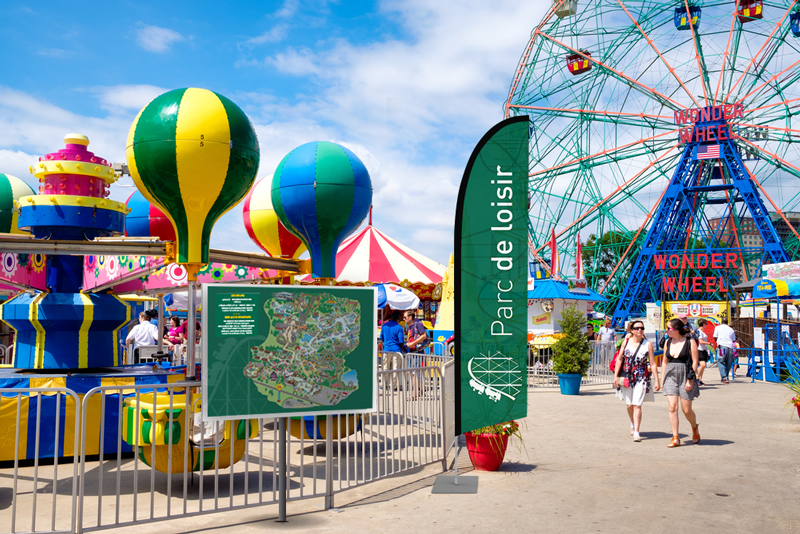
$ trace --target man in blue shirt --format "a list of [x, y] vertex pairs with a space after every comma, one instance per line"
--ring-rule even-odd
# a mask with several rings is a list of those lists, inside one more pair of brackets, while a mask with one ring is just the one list
[[[405, 339], [403, 327], [398, 322], [400, 316], [400, 312], [396, 310], [391, 312], [389, 320], [381, 326], [380, 339], [382, 343], [382, 349], [381, 362], [383, 371], [402, 368], [403, 354], [405, 351], [404, 345]], [[398, 379], [395, 373], [393, 374], [392, 387], [397, 388]]]

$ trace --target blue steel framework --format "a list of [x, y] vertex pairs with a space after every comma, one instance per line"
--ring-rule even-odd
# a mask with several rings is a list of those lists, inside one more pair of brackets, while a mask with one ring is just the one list
[[[765, 261], [786, 262], [790, 259], [774, 227], [764, 204], [734, 142], [730, 139], [710, 143], [697, 141], [696, 130], [700, 128], [726, 126], [728, 121], [723, 119], [699, 122], [692, 126], [692, 141], [686, 143], [674, 174], [668, 186], [622, 292], [613, 316], [613, 325], [620, 326], [630, 315], [641, 315], [644, 311], [644, 303], [664, 299], [663, 277], [676, 279], [676, 292], [669, 295], [672, 300], [726, 300], [725, 294], [739, 278], [742, 263], [749, 257], [761, 254], [756, 273]], [[683, 263], [677, 268], [658, 269], [653, 259], [658, 255], [695, 255], [735, 253], [738, 257], [737, 268], [701, 269]], [[763, 247], [728, 246], [730, 239], [726, 231], [729, 219], [735, 224], [748, 214], [752, 218], [763, 241]], [[691, 292], [691, 285], [678, 286], [677, 281], [700, 277], [713, 277], [722, 282], [723, 287], [701, 293]], [[715, 144], [720, 146], [720, 159], [698, 159], [698, 150], [701, 146]], [[722, 204], [724, 211], [718, 219], [722, 224], [713, 225], [705, 215], [705, 205]]]

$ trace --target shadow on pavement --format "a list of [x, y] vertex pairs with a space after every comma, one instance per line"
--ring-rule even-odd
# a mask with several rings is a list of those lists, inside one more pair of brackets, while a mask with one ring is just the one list
[[534, 464], [528, 464], [517, 462], [502, 462], [500, 470], [501, 472], [526, 473], [534, 471], [538, 466]]

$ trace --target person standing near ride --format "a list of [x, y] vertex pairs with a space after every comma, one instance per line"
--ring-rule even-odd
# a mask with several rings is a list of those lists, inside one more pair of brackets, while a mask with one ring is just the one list
[[147, 313], [143, 311], [139, 315], [139, 322], [129, 333], [126, 338], [126, 345], [133, 345], [133, 359], [134, 363], [139, 363], [139, 348], [143, 346], [151, 346], [157, 344], [158, 336], [158, 327], [150, 323], [150, 319]]
[[409, 353], [422, 353], [424, 349], [429, 343], [427, 332], [421, 321], [415, 318], [415, 313], [413, 310], [405, 311], [405, 319], [406, 331], [408, 335], [408, 340], [407, 345]]
[[616, 332], [611, 326], [611, 319], [606, 318], [604, 324], [604, 326], [600, 327], [598, 334], [599, 336], [599, 341], [604, 342], [615, 342], [616, 336]]
[[696, 332], [698, 336], [697, 342], [698, 344], [698, 360], [697, 381], [699, 386], [703, 386], [705, 385], [702, 380], [705, 368], [709, 359], [709, 348], [712, 344], [708, 341], [708, 337], [704, 330], [708, 323], [706, 319], [702, 318], [697, 321], [697, 328]]
[[170, 326], [168, 331], [163, 340], [168, 344], [168, 351], [174, 351], [176, 346], [182, 344], [184, 340], [184, 336], [181, 329], [181, 321], [179, 317], [173, 315], [170, 318]]
[[720, 356], [718, 363], [721, 379], [724, 384], [729, 384], [728, 374], [732, 371], [734, 345], [736, 341], [736, 335], [734, 330], [727, 324], [727, 320], [723, 319], [720, 325], [716, 326], [714, 333], [714, 337], [716, 338]]
[[[402, 369], [402, 356], [405, 351], [405, 332], [403, 328], [399, 323], [400, 315], [399, 311], [393, 309], [388, 320], [381, 326], [380, 338], [382, 342], [384, 353], [392, 353], [382, 355], [382, 366], [383, 370]], [[396, 388], [397, 377], [394, 377], [393, 382]]]
[[695, 443], [699, 443], [700, 439], [696, 417], [692, 407], [692, 401], [700, 395], [696, 377], [698, 362], [697, 342], [689, 335], [689, 327], [679, 319], [671, 319], [668, 324], [667, 332], [669, 337], [665, 345], [661, 373], [664, 393], [667, 397], [669, 406], [669, 418], [673, 436], [668, 448], [680, 447], [678, 403], [692, 428], [693, 434], [692, 440]]
[[[628, 326], [630, 333], [630, 337], [626, 338], [621, 356], [617, 358], [614, 375], [614, 386], [617, 391], [618, 398], [626, 401], [627, 409], [631, 424], [631, 432], [634, 442], [641, 442], [640, 429], [642, 417], [642, 402], [654, 402], [654, 391], [661, 390], [661, 384], [654, 356], [654, 347], [644, 336], [645, 325], [642, 321], [634, 320]], [[655, 380], [655, 385], [651, 384], [651, 375]]]
[[[404, 316], [407, 335], [407, 346], [409, 355], [407, 356], [406, 365], [407, 368], [414, 368], [423, 367], [423, 355], [424, 349], [429, 343], [427, 331], [421, 321], [415, 318], [415, 310], [407, 310]], [[418, 372], [411, 373], [411, 394], [407, 400], [417, 400], [419, 393], [419, 387]]]

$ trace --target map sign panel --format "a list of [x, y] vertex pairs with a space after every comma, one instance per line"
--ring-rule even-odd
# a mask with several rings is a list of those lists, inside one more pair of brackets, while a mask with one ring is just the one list
[[251, 286], [215, 284], [203, 286], [203, 360], [204, 416], [210, 419], [233, 417], [279, 417], [297, 414], [309, 415], [338, 414], [374, 411], [376, 407], [377, 353], [377, 293], [373, 288], [293, 286]]

